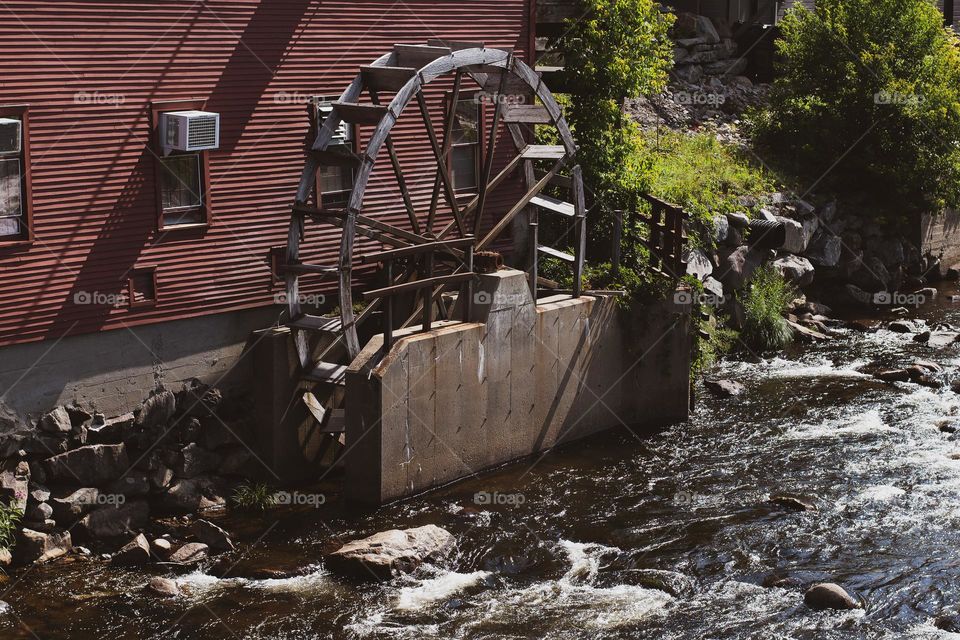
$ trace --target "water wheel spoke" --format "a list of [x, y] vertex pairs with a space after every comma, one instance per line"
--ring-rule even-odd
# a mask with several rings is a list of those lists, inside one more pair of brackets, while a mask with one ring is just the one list
[[[462, 73], [458, 70], [455, 75], [454, 84], [448, 107], [448, 112], [444, 130], [444, 136], [443, 153], [445, 158], [448, 157], [452, 147], [452, 140], [453, 130], [456, 120], [456, 111], [462, 84]], [[441, 183], [439, 173], [435, 176], [431, 200], [431, 204], [428, 216], [427, 228], [429, 233], [433, 233], [434, 222], [438, 206]]]
[[444, 155], [431, 120], [428, 107], [422, 89], [416, 93], [417, 100], [437, 163], [438, 171], [438, 176], [442, 184], [448, 203], [451, 208], [457, 228], [462, 236], [466, 234], [462, 217], [456, 199], [455, 193], [451, 183]]
[[480, 190], [477, 197], [478, 201], [473, 230], [474, 235], [478, 235], [484, 210], [490, 177], [495, 157], [496, 144], [503, 107], [503, 92], [512, 62], [512, 53], [507, 62], [507, 66], [501, 75], [495, 99], [495, 109], [486, 151], [483, 172], [480, 182]]
[[[398, 155], [396, 151], [392, 135], [388, 135], [385, 142], [395, 177], [414, 233], [419, 234], [421, 233], [419, 222], [416, 213], [402, 169]], [[369, 88], [368, 90], [371, 100], [374, 105], [380, 105], [380, 101], [379, 96], [376, 90]]]

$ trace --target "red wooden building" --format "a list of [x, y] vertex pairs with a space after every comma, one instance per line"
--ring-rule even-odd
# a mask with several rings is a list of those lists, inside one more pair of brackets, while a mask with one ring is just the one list
[[[64, 1], [8, 0], [0, 5], [0, 51], [6, 63], [0, 77], [0, 384], [4, 402], [25, 411], [41, 405], [16, 398], [39, 394], [33, 361], [55, 346], [61, 368], [81, 353], [94, 386], [116, 365], [89, 366], [100, 351], [127, 348], [110, 335], [177, 320], [176, 334], [137, 340], [155, 350], [155, 340], [177, 341], [205, 327], [180, 321], [274, 307], [284, 286], [271, 267], [279, 249], [285, 246], [292, 202], [301, 171], [310, 113], [337, 97], [359, 70], [398, 43], [423, 43], [432, 38], [478, 41], [527, 56], [534, 50], [533, 0], [232, 0]], [[174, 150], [158, 134], [162, 114], [195, 110], [219, 115], [219, 139], [211, 151]], [[414, 201], [429, 202], [436, 165], [414, 116], [393, 133], [403, 165], [424, 178], [410, 184]], [[383, 219], [407, 219], [398, 188], [384, 171], [366, 196]], [[458, 185], [468, 196], [483, 146], [467, 136], [451, 157]], [[86, 395], [64, 373], [56, 389], [42, 393], [44, 402]], [[327, 175], [320, 178], [331, 199], [348, 186], [349, 176]], [[442, 119], [445, 95], [442, 86], [430, 94], [430, 108]], [[97, 333], [73, 350], [63, 337]], [[485, 114], [481, 104], [471, 116], [482, 132]], [[339, 236], [331, 229], [329, 251], [336, 252]], [[487, 210], [492, 217], [498, 212], [496, 197]], [[5, 390], [25, 375], [30, 382]]]

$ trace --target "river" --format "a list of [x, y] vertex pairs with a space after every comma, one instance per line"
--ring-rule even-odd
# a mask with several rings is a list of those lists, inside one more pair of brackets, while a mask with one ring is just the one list
[[[721, 363], [710, 375], [742, 381], [746, 393], [735, 399], [713, 398], [698, 385], [698, 404], [692, 419], [644, 438], [624, 430], [560, 449], [541, 459], [523, 461], [416, 499], [368, 513], [351, 513], [334, 506], [230, 515], [218, 521], [233, 532], [241, 548], [205, 570], [119, 570], [97, 561], [44, 566], [16, 571], [0, 587], [9, 608], [0, 614], [0, 638], [244, 638], [275, 639], [338, 638], [766, 638], [922, 638], [951, 637], [933, 626], [935, 616], [960, 608], [960, 459], [960, 445], [937, 424], [960, 419], [960, 396], [949, 390], [879, 382], [861, 370], [874, 362], [903, 366], [920, 357], [941, 364], [948, 382], [960, 367], [960, 346], [931, 347], [883, 329], [874, 333], [847, 331], [829, 343], [794, 348], [778, 357]], [[385, 529], [431, 523], [447, 528], [460, 542], [451, 561], [382, 583], [358, 584], [339, 580], [325, 571], [321, 558], [344, 541]], [[836, 581], [865, 603], [861, 611], [812, 611], [803, 604], [803, 586], [818, 581]], [[943, 291], [939, 301], [908, 316], [960, 326], [960, 304], [952, 304]], [[164, 601], [141, 592], [152, 575], [175, 575], [185, 595]], [[797, 513], [769, 503], [769, 495], [785, 493], [812, 499], [819, 509]], [[263, 578], [262, 568], [297, 569], [295, 577]]]

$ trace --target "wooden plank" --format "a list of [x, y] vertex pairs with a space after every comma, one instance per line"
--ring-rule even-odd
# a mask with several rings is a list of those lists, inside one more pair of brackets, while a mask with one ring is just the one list
[[575, 262], [575, 256], [565, 252], [546, 246], [538, 245], [537, 249], [539, 252], [549, 256], [555, 258], [571, 263]]
[[573, 293], [573, 297], [579, 297], [582, 290], [582, 276], [585, 258], [586, 246], [586, 216], [585, 197], [582, 179], [582, 170], [580, 165], [575, 165], [571, 171], [571, 177], [573, 184], [573, 189], [576, 223], [576, 236]]
[[330, 209], [318, 208], [307, 205], [297, 204], [292, 207], [293, 214], [311, 216], [309, 217], [322, 219], [329, 218], [336, 218], [343, 219], [346, 215], [346, 211], [338, 209]]
[[306, 314], [286, 324], [289, 326], [306, 330], [326, 332], [339, 332], [343, 327], [341, 318], [327, 317]]
[[531, 199], [530, 203], [541, 208], [572, 218], [575, 214], [575, 207], [573, 204], [556, 199], [546, 195], [541, 194]]
[[364, 301], [416, 291], [425, 288], [431, 288], [441, 286], [447, 286], [462, 283], [474, 278], [477, 274], [470, 272], [449, 275], [432, 277], [364, 292], [361, 297]]
[[[388, 153], [397, 183], [413, 230], [418, 234], [420, 233], [420, 226], [412, 200], [407, 185], [393, 141], [392, 136], [388, 135], [386, 139], [386, 144]], [[370, 89], [369, 91], [373, 104], [378, 105], [380, 104], [379, 96], [376, 90]]]
[[363, 125], [375, 125], [381, 122], [381, 121], [387, 113], [387, 107], [380, 105], [348, 103], [335, 102], [333, 105], [339, 115], [341, 120], [352, 124]]
[[397, 91], [416, 75], [417, 69], [409, 67], [373, 66], [369, 65], [359, 67], [366, 87], [374, 91], [388, 91], [393, 92]]
[[476, 48], [481, 49], [485, 48], [485, 42], [478, 42], [437, 39], [428, 39], [427, 46], [447, 48], [453, 51], [459, 51], [467, 49], [472, 49]]
[[539, 145], [533, 144], [526, 147], [521, 154], [524, 159], [537, 160], [556, 160], [562, 158], [566, 155], [566, 151], [564, 147], [559, 145]]
[[547, 124], [552, 123], [552, 119], [546, 108], [541, 105], [518, 105], [506, 104], [504, 108], [503, 118], [505, 122], [510, 123], [533, 124]]
[[424, 123], [438, 167], [438, 173], [456, 224], [461, 236], [466, 235], [463, 220], [453, 187], [443, 152], [435, 132], [423, 92], [419, 91], [416, 96]]
[[470, 247], [474, 242], [474, 237], [468, 237], [452, 240], [432, 242], [403, 248], [362, 255], [360, 259], [361, 263], [367, 264], [380, 262], [423, 253], [432, 252], [448, 251], [453, 249]]
[[512, 53], [507, 62], [506, 67], [500, 78], [500, 82], [496, 94], [497, 99], [485, 154], [485, 160], [480, 182], [480, 190], [478, 194], [478, 202], [473, 231], [474, 235], [478, 235], [483, 216], [492, 168], [495, 157], [495, 151], [504, 104], [502, 97], [506, 84], [506, 80], [509, 76], [508, 71], [512, 65]]
[[309, 156], [322, 166], [342, 166], [352, 168], [358, 167], [362, 163], [362, 158], [351, 151], [345, 151], [348, 145], [337, 145], [329, 149], [320, 151], [318, 150], [313, 150], [309, 152]]
[[300, 275], [325, 275], [334, 274], [339, 272], [339, 267], [333, 266], [317, 265], [301, 263], [288, 263], [281, 266], [282, 272]]
[[348, 366], [339, 364], [319, 361], [308, 371], [304, 374], [303, 378], [310, 381], [340, 385], [345, 385], [345, 376]]
[[[447, 118], [444, 129], [444, 134], [443, 151], [444, 157], [448, 157], [452, 144], [452, 133], [456, 118], [456, 106], [458, 102], [462, 84], [462, 74], [458, 69], [455, 75], [453, 90], [448, 102], [448, 111]], [[438, 205], [441, 184], [439, 171], [435, 177], [431, 198], [431, 202], [428, 216], [427, 227], [428, 233], [433, 233], [434, 223]]]
[[410, 67], [419, 69], [425, 66], [439, 58], [452, 54], [451, 48], [444, 46], [410, 45], [411, 44], [394, 44], [394, 50], [396, 57], [396, 65], [400, 67]]

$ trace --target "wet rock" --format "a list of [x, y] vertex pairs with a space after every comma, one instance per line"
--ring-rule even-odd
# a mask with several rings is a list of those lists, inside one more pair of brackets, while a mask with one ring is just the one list
[[910, 373], [905, 369], [896, 369], [892, 370], [885, 370], [877, 372], [874, 376], [876, 378], [888, 382], [907, 382], [911, 380]]
[[957, 425], [948, 420], [945, 420], [938, 423], [937, 424], [939, 431], [945, 433], [952, 434], [957, 432]]
[[135, 413], [136, 414], [134, 426], [140, 429], [150, 429], [164, 425], [172, 418], [176, 410], [176, 401], [175, 396], [172, 392], [164, 390], [156, 393], [147, 399]]
[[795, 577], [786, 575], [779, 573], [774, 573], [767, 576], [762, 580], [761, 585], [766, 588], [796, 589], [802, 586], [802, 581]]
[[19, 564], [41, 563], [49, 561], [67, 554], [72, 546], [70, 533], [66, 531], [60, 532], [46, 532], [36, 531], [25, 527], [17, 534], [17, 541], [13, 551], [13, 560]]
[[84, 516], [75, 527], [78, 537], [86, 540], [95, 539], [107, 539], [121, 537], [141, 530], [149, 524], [149, 507], [145, 501], [137, 500], [118, 505], [110, 505], [101, 507]]
[[146, 564], [151, 560], [150, 545], [146, 537], [141, 533], [119, 550], [111, 559], [112, 564], [120, 566], [132, 566]]
[[177, 476], [183, 478], [192, 478], [216, 470], [220, 463], [220, 457], [216, 454], [208, 451], [196, 443], [192, 443], [184, 447], [177, 465], [174, 467], [174, 471]]
[[85, 515], [97, 507], [99, 503], [99, 490], [91, 487], [75, 489], [69, 488], [56, 490], [50, 500], [54, 518], [65, 526], [71, 526]]
[[832, 583], [821, 583], [812, 586], [804, 593], [804, 601], [807, 606], [813, 609], [820, 610], [827, 609], [846, 610], [859, 608], [859, 603], [850, 596], [843, 588], [836, 584]]
[[128, 470], [129, 466], [125, 445], [89, 445], [51, 457], [42, 464], [49, 479], [90, 486], [98, 486], [119, 478]]
[[928, 343], [930, 340], [932, 334], [930, 330], [925, 330], [913, 336], [912, 341], [920, 343]]
[[179, 596], [181, 592], [177, 584], [174, 580], [162, 577], [153, 577], [145, 587], [145, 591], [149, 594], [158, 597], [167, 598]]
[[100, 423], [94, 422], [94, 424], [89, 426], [87, 430], [89, 444], [119, 444], [130, 439], [132, 435], [132, 431], [135, 419], [133, 413], [129, 413], [118, 417], [107, 419]]
[[191, 532], [202, 542], [215, 551], [233, 551], [235, 547], [228, 533], [218, 526], [206, 520], [198, 519], [191, 527]]
[[954, 614], [940, 614], [934, 619], [933, 624], [938, 629], [952, 633], [960, 633], [960, 615]]
[[692, 580], [683, 574], [673, 571], [650, 569], [634, 569], [613, 574], [618, 584], [611, 584], [611, 587], [626, 584], [641, 586], [646, 588], [659, 590], [678, 598], [691, 594], [694, 590], [694, 584]]
[[52, 435], [61, 436], [65, 436], [70, 433], [73, 427], [69, 414], [66, 408], [61, 406], [46, 414], [41, 417], [38, 423], [39, 430]]
[[177, 480], [172, 484], [164, 495], [161, 502], [164, 508], [177, 513], [191, 513], [225, 506], [226, 502], [217, 489], [216, 484], [209, 477], [201, 476], [196, 478]]
[[162, 560], [167, 560], [172, 552], [172, 544], [167, 538], [156, 538], [151, 542], [150, 549], [153, 555], [154, 555]]
[[889, 323], [887, 327], [888, 330], [897, 333], [913, 333], [920, 328], [912, 321], [908, 320], [896, 320]]
[[816, 511], [817, 507], [815, 503], [808, 499], [788, 495], [776, 494], [770, 496], [769, 501], [773, 504], [794, 511]]
[[452, 552], [456, 544], [455, 538], [447, 531], [433, 524], [411, 529], [385, 531], [360, 540], [349, 542], [327, 557], [327, 567], [336, 573], [363, 579], [377, 578], [385, 579], [399, 573], [411, 571], [424, 562], [437, 560], [447, 556]]
[[735, 381], [722, 379], [720, 380], [704, 380], [704, 385], [707, 390], [719, 397], [733, 397], [741, 395], [745, 391], [745, 387], [740, 383]]
[[911, 366], [920, 370], [926, 373], [935, 374], [939, 374], [943, 372], [943, 370], [941, 366], [929, 360], [918, 359], [913, 362]]
[[743, 288], [751, 279], [755, 270], [762, 264], [764, 255], [759, 251], [753, 250], [747, 246], [741, 246], [727, 253], [721, 260], [721, 264], [717, 272], [719, 274], [718, 278], [723, 284], [725, 288], [737, 290]]
[[793, 331], [795, 338], [802, 342], [813, 342], [826, 341], [831, 339], [831, 337], [821, 332], [788, 319], [786, 323]]
[[813, 266], [808, 259], [794, 255], [787, 255], [777, 259], [772, 263], [775, 269], [777, 269], [786, 280], [800, 287], [805, 287], [811, 285], [814, 279], [815, 271]]
[[53, 508], [46, 502], [41, 502], [39, 503], [33, 503], [28, 506], [25, 513], [25, 517], [27, 520], [44, 522], [49, 519], [53, 519]]
[[183, 545], [170, 555], [168, 559], [169, 562], [186, 565], [199, 563], [208, 557], [208, 545], [196, 542], [192, 542]]

